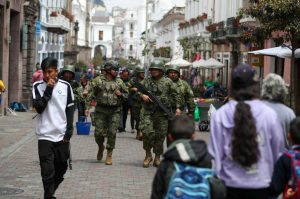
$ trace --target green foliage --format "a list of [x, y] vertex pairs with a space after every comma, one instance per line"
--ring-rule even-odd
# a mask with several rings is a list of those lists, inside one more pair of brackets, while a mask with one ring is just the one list
[[92, 59], [92, 63], [96, 66], [100, 66], [103, 62], [102, 55], [101, 53], [97, 53], [95, 57]]
[[87, 70], [87, 63], [83, 62], [85, 61], [80, 60], [75, 64], [75, 68], [79, 69], [81, 71]]
[[127, 59], [126, 59], [122, 57], [120, 58], [119, 59], [119, 64], [121, 67], [125, 67], [129, 64], [128, 63]]
[[150, 49], [149, 49], [147, 44], [146, 44], [142, 52], [143, 57], [144, 56], [147, 55], [150, 51]]
[[300, 4], [299, 0], [264, 0], [254, 1], [252, 0], [249, 7], [241, 10], [240, 12], [240, 16], [254, 17], [259, 21], [260, 25], [259, 29], [264, 32], [267, 38], [274, 37], [274, 33], [278, 32], [282, 32], [282, 34], [278, 34], [278, 38], [282, 37], [282, 41], [288, 42], [289, 40], [293, 44], [299, 43], [296, 41], [297, 35], [300, 35]]

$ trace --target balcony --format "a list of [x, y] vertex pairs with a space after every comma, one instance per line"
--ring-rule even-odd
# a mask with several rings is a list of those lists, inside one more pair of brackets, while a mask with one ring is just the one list
[[212, 32], [211, 35], [211, 42], [217, 44], [222, 44], [227, 43], [227, 36], [226, 38], [227, 33], [225, 29], [219, 29], [217, 30]]
[[230, 27], [228, 28], [227, 28], [226, 32], [226, 36], [228, 39], [232, 39], [239, 38], [241, 36], [241, 32], [242, 32], [240, 27]]
[[47, 25], [46, 23], [47, 31], [50, 32], [58, 34], [65, 34], [69, 32], [70, 30], [70, 20], [64, 16], [63, 15], [60, 15], [56, 16], [50, 16]]

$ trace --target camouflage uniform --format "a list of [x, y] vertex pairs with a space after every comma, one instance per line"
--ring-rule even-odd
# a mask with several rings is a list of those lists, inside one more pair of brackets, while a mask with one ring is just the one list
[[[109, 81], [105, 78], [97, 77], [90, 86], [89, 94], [86, 100], [87, 108], [90, 109], [91, 100], [94, 99], [96, 100], [95, 115], [95, 140], [99, 147], [97, 158], [98, 160], [102, 159], [102, 155], [99, 151], [103, 153], [103, 145], [106, 137], [107, 139], [106, 148], [108, 151], [108, 155], [106, 160], [106, 164], [111, 164], [111, 161], [108, 161], [109, 152], [112, 156], [112, 150], [115, 148], [116, 134], [119, 123], [120, 116], [121, 112], [121, 107], [122, 101], [127, 100], [128, 96], [128, 90], [124, 83], [119, 78], [115, 78]], [[109, 62], [106, 65], [107, 71], [112, 70], [116, 70], [118, 69], [116, 65]], [[116, 89], [117, 90], [121, 91], [122, 95], [123, 96], [119, 97], [115, 94]]]
[[[191, 118], [192, 117], [195, 109], [194, 96], [192, 89], [190, 87], [186, 81], [182, 80], [179, 78], [180, 74], [179, 67], [175, 65], [171, 65], [167, 70], [167, 75], [169, 75], [169, 72], [173, 71], [177, 73], [177, 77], [173, 78], [170, 78], [176, 86], [177, 90], [179, 94], [180, 102], [180, 108], [183, 114], [186, 113], [186, 109], [188, 114]], [[176, 108], [176, 104], [174, 103], [172, 103], [172, 110], [174, 111]], [[170, 144], [169, 140], [167, 138], [167, 146], [171, 145]], [[168, 132], [170, 132], [170, 128], [168, 128]], [[171, 122], [170, 120], [169, 123]]]
[[[188, 113], [189, 114], [193, 114], [195, 109], [194, 96], [193, 92], [191, 88], [186, 81], [182, 80], [179, 78], [180, 72], [178, 66], [170, 66], [167, 70], [167, 75], [170, 71], [174, 71], [178, 73], [178, 78], [172, 80], [174, 84], [175, 84], [179, 94], [180, 102], [180, 108], [183, 112], [187, 107]], [[172, 105], [172, 110], [174, 110], [176, 109], [176, 105], [174, 102]]]
[[[137, 131], [136, 139], [141, 140], [142, 140], [142, 134], [141, 130], [139, 126], [140, 126], [140, 114], [142, 106], [142, 100], [140, 97], [139, 93], [136, 92], [131, 89], [134, 88], [134, 84], [132, 80], [130, 80], [128, 84], [128, 87], [130, 91], [130, 95], [132, 96], [132, 102], [131, 115], [136, 123], [135, 128]], [[139, 78], [138, 77], [139, 73], [144, 73], [144, 69], [140, 67], [136, 69], [137, 80], [141, 82], [143, 80]]]
[[[74, 95], [76, 103], [78, 105], [78, 119], [82, 116], [84, 116], [85, 104], [85, 100], [88, 94], [89, 88], [89, 82], [87, 82], [87, 86], [86, 84], [84, 88], [83, 85], [80, 84], [80, 86], [78, 88], [74, 89], [74, 93], [77, 93]], [[81, 110], [79, 107], [79, 106], [81, 106]]]
[[[150, 103], [142, 103], [142, 109], [141, 113], [143, 117], [141, 121], [140, 127], [143, 133], [143, 147], [146, 152], [146, 155], [143, 166], [147, 168], [152, 160], [151, 148], [153, 148], [153, 151], [155, 154], [154, 166], [158, 166], [160, 162], [160, 156], [163, 152], [163, 143], [165, 138], [167, 134], [168, 126], [168, 119], [165, 113], [158, 107], [154, 103], [148, 102]], [[175, 102], [177, 108], [179, 108], [179, 101], [178, 92], [174, 84], [170, 79], [165, 77], [161, 77], [158, 81], [152, 78], [148, 78], [140, 82], [145, 86], [147, 90], [151, 91], [156, 97], [158, 97], [165, 106], [170, 109], [173, 102]], [[155, 62], [151, 64], [150, 69], [158, 69], [163, 70], [163, 63], [159, 62]]]

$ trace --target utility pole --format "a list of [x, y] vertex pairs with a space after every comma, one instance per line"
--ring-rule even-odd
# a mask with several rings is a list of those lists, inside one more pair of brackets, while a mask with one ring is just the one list
[[144, 51], [145, 49], [144, 53], [145, 52], [144, 60], [145, 70], [145, 76], [149, 75], [148, 74], [149, 65], [148, 54], [149, 53], [147, 49], [148, 49], [148, 27], [149, 15], [148, 10], [149, 12], [149, 0], [146, 0], [146, 20], [145, 35], [145, 46]]

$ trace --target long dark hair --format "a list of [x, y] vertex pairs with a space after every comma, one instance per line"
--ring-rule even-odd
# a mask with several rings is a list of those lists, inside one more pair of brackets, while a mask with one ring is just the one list
[[244, 88], [235, 90], [234, 88], [232, 91], [232, 97], [238, 102], [234, 115], [234, 124], [232, 139], [232, 149], [231, 153], [233, 160], [240, 164], [241, 166], [245, 167], [249, 167], [258, 162], [260, 155], [259, 146], [257, 138], [257, 134], [255, 122], [254, 118], [251, 112], [251, 108], [248, 104], [243, 101], [247, 100], [251, 100], [259, 97], [259, 88], [258, 84], [257, 84]]

